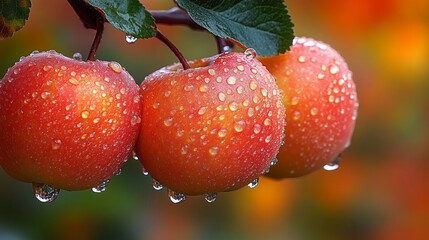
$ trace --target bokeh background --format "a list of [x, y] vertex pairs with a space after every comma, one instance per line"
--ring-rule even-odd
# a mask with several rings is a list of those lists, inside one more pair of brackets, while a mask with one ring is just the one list
[[[429, 239], [429, 44], [429, 0], [352, 0], [348, 1], [326, 0], [286, 0], [295, 28], [296, 35], [311, 37], [328, 43], [342, 54], [354, 73], [360, 104], [359, 114], [352, 143], [343, 156], [338, 170], [329, 172], [321, 170], [307, 176], [279, 181], [262, 178], [255, 189], [244, 188], [230, 193], [220, 193], [216, 202], [209, 204], [201, 197], [192, 197], [177, 205], [170, 202], [165, 191], [152, 190], [150, 178], [143, 176], [138, 162], [129, 160], [123, 168], [122, 175], [113, 177], [107, 191], [98, 195], [90, 191], [74, 192], [62, 192], [57, 200], [49, 204], [40, 203], [32, 195], [31, 185], [15, 181], [0, 169], [0, 239], [233, 239], [425, 239]], [[66, 1], [33, 1], [30, 17], [25, 27], [12, 38], [0, 41], [0, 76], [20, 58], [36, 50], [55, 50], [69, 56], [76, 52], [87, 54], [95, 32], [85, 29]], [[106, 24], [106, 29], [97, 58], [118, 61], [140, 82], [148, 74], [177, 60], [172, 53], [156, 39], [142, 40], [132, 44], [125, 43], [125, 34]], [[216, 44], [207, 32], [195, 32], [185, 27], [159, 26], [166, 36], [173, 41], [189, 60], [216, 54]], [[148, 9], [168, 9], [174, 5], [171, 0], [155, 1], [142, 1]]]

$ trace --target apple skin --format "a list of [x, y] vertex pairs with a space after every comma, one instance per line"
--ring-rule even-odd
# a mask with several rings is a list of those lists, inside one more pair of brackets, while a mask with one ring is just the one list
[[310, 38], [296, 37], [290, 51], [276, 56], [258, 58], [267, 68], [275, 78], [279, 88], [283, 90], [284, 94], [283, 102], [286, 109], [285, 143], [280, 149], [278, 156], [278, 162], [266, 176], [278, 178], [298, 177], [320, 169], [325, 165], [331, 163], [349, 146], [354, 130], [358, 107], [358, 100], [354, 82], [352, 78], [352, 73], [349, 69], [347, 64], [337, 51], [326, 44]]
[[71, 190], [81, 190], [95, 187], [107, 180], [118, 171], [127, 159], [136, 141], [140, 126], [141, 103], [138, 86], [130, 75], [116, 62], [94, 61], [85, 62], [69, 58], [53, 51], [35, 53], [23, 58], [7, 71], [0, 84], [0, 164], [8, 175], [20, 181], [48, 185], [58, 189]]
[[281, 94], [274, 79], [264, 66], [252, 56], [241, 53], [225, 53], [211, 57], [190, 62], [191, 69], [185, 70], [178, 64], [163, 68], [149, 75], [141, 84], [142, 102], [142, 126], [136, 146], [136, 152], [145, 169], [151, 176], [165, 187], [177, 193], [188, 195], [200, 195], [235, 190], [248, 184], [267, 170], [275, 157], [282, 142], [285, 120]]

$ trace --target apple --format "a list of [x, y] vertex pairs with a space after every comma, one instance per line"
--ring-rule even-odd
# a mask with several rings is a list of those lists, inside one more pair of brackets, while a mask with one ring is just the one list
[[142, 103], [142, 125], [136, 147], [136, 152], [144, 168], [158, 183], [169, 189], [169, 196], [183, 201], [184, 195], [199, 195], [206, 194], [207, 201], [212, 201], [218, 192], [235, 190], [248, 184], [252, 186], [256, 185], [258, 177], [266, 171], [275, 157], [282, 142], [285, 120], [285, 112], [282, 102], [282, 95], [272, 76], [253, 54], [251, 49], [245, 53], [226, 53], [190, 62], [191, 68], [184, 70], [180, 64], [165, 67], [147, 76], [141, 85]]
[[141, 106], [138, 86], [130, 74], [117, 62], [95, 61], [86, 62], [66, 57], [54, 51], [35, 53], [24, 57], [7, 71], [0, 84], [0, 164], [7, 174], [20, 181], [33, 183], [36, 195], [43, 201], [43, 194], [54, 193], [61, 189], [73, 191], [93, 188], [97, 191], [99, 185], [103, 186], [122, 166], [131, 152], [136, 141], [140, 126]]
[[340, 154], [349, 146], [354, 130], [358, 107], [358, 100], [354, 82], [352, 78], [352, 73], [349, 69], [347, 64], [339, 53], [325, 43], [308, 38], [296, 37], [290, 50], [277, 56], [259, 58], [275, 78], [279, 87], [284, 93], [283, 103], [286, 109], [285, 143], [280, 149], [278, 156], [278, 164], [271, 169], [267, 176], [278, 178], [298, 177], [307, 174], [330, 164], [336, 165]]

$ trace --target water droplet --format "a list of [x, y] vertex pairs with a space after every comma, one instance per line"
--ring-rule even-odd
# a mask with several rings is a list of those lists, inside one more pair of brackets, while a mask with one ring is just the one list
[[34, 183], [32, 184], [33, 190], [33, 192], [35, 196], [39, 201], [44, 203], [48, 203], [53, 201], [58, 197], [60, 190], [48, 185], [40, 183]]
[[152, 183], [152, 187], [156, 190], [158, 191], [163, 189], [163, 185], [159, 183], [159, 182], [154, 179], [153, 179]]
[[110, 181], [109, 179], [104, 181], [99, 185], [97, 186], [92, 188], [92, 191], [95, 193], [99, 193], [103, 192], [107, 190], [107, 186]]
[[244, 51], [245, 56], [249, 59], [253, 59], [256, 58], [257, 54], [256, 50], [252, 48], [249, 48]]
[[220, 147], [215, 146], [213, 148], [212, 146], [209, 150], [210, 155], [214, 156], [217, 155], [219, 148]]
[[74, 78], [70, 78], [68, 81], [72, 84], [74, 85], [78, 85], [79, 83], [79, 81], [78, 80]]
[[125, 38], [126, 42], [132, 44], [130, 43], [134, 43], [139, 39], [131, 35], [127, 34], [126, 34]]
[[298, 60], [300, 63], [304, 63], [306, 61], [306, 57], [302, 55], [300, 56], [299, 56]]
[[81, 114], [81, 117], [85, 119], [88, 118], [89, 114], [89, 112], [85, 110], [85, 112], [84, 110]]
[[240, 120], [240, 121], [234, 123], [234, 128], [236, 132], [241, 132], [243, 131], [245, 126], [245, 122], [244, 120]]
[[164, 120], [164, 125], [167, 126], [167, 127], [172, 125], [173, 119], [170, 117]]
[[293, 119], [295, 120], [299, 120], [301, 115], [302, 114], [298, 111], [294, 111], [293, 114]]
[[169, 189], [168, 191], [168, 195], [171, 201], [176, 204], [181, 202], [185, 200], [186, 200], [186, 196], [183, 194], [174, 192], [174, 191]]
[[48, 65], [44, 66], [43, 69], [44, 71], [48, 71], [53, 68], [52, 66]]
[[324, 165], [323, 168], [324, 170], [331, 171], [335, 170], [339, 168], [339, 165], [340, 157], [336, 157], [332, 162]]
[[251, 81], [250, 84], [250, 88], [251, 90], [255, 90], [257, 87], [257, 83], [255, 81]]
[[229, 109], [232, 111], [236, 111], [238, 108], [238, 104], [235, 102], [231, 102], [229, 105]]
[[221, 93], [218, 94], [218, 97], [220, 101], [225, 101], [226, 97], [226, 95], [225, 94], [221, 92]]
[[339, 71], [340, 70], [338, 66], [334, 64], [335, 65], [331, 65], [329, 69], [329, 72], [332, 74], [337, 74]]
[[148, 176], [149, 174], [147, 170], [143, 167], [142, 168], [142, 173], [144, 176]]
[[318, 109], [314, 107], [313, 108], [312, 107], [310, 111], [311, 115], [315, 116], [318, 112]]
[[235, 78], [237, 77], [231, 76], [227, 79], [227, 83], [231, 85], [237, 84], [236, 83], [237, 79]]
[[269, 126], [271, 124], [271, 120], [268, 118], [267, 117], [264, 121], [264, 125], [267, 126]]
[[199, 87], [199, 91], [202, 92], [207, 92], [209, 88], [207, 85], [202, 85]]
[[184, 85], [184, 90], [187, 91], [192, 91], [194, 88], [194, 86], [190, 84], [185, 86]]
[[44, 92], [42, 94], [41, 92], [41, 97], [42, 99], [46, 99], [52, 94], [49, 92]]
[[227, 132], [227, 130], [222, 128], [222, 130], [221, 128], [218, 132], [218, 136], [221, 137], [221, 138], [226, 136]]
[[198, 112], [199, 115], [202, 115], [206, 112], [207, 108], [208, 107], [201, 107]]
[[74, 59], [80, 61], [82, 61], [83, 57], [81, 53], [77, 52], [78, 53], [74, 53], [72, 57]]
[[118, 176], [122, 174], [122, 169], [120, 168], [113, 174], [116, 176]]
[[272, 136], [270, 135], [265, 138], [265, 142], [268, 143], [271, 141]]
[[52, 144], [52, 149], [54, 150], [58, 150], [60, 148], [62, 141], [58, 139], [56, 139]]
[[213, 69], [209, 69], [208, 72], [210, 75], [215, 76], [216, 75], [216, 71]]
[[217, 197], [217, 193], [208, 193], [210, 194], [205, 194], [205, 196], [204, 196], [206, 201], [209, 203], [211, 203], [215, 201]]
[[255, 188], [258, 184], [259, 182], [259, 178], [257, 178], [255, 179], [248, 184], [248, 187], [253, 188]]
[[250, 107], [248, 110], [248, 116], [250, 117], [254, 116], [254, 109]]
[[297, 105], [299, 102], [299, 97], [295, 96], [291, 98], [291, 105]]
[[272, 160], [270, 163], [270, 166], [273, 166], [277, 164], [278, 163], [278, 159], [277, 158], [275, 158], [273, 159]]
[[34, 50], [34, 51], [30, 53], [30, 57], [31, 56], [35, 55], [41, 52], [37, 50]]
[[133, 150], [132, 153], [132, 158], [137, 161], [139, 160], [139, 159], [136, 152]]
[[122, 67], [119, 63], [112, 61], [113, 62], [109, 62], [108, 65], [113, 71], [117, 73], [121, 73], [122, 71]]
[[262, 129], [260, 124], [255, 124], [253, 130], [255, 134], [259, 134], [260, 133]]

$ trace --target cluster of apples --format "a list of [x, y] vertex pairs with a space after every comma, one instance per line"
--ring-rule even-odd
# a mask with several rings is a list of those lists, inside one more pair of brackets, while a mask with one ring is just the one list
[[0, 83], [0, 165], [12, 178], [33, 184], [34, 193], [39, 200], [46, 202], [54, 200], [60, 189], [72, 191], [90, 189], [96, 192], [104, 191], [111, 177], [117, 173], [134, 150], [144, 169], [154, 180], [154, 187], [160, 189], [164, 186], [173, 202], [180, 202], [188, 195], [205, 195], [206, 201], [213, 202], [218, 192], [231, 191], [247, 185], [255, 187], [261, 175], [282, 178], [304, 175], [332, 162], [348, 146], [353, 132], [358, 104], [351, 73], [342, 57], [328, 45], [311, 39], [297, 38], [289, 51], [279, 56], [260, 58], [250, 48], [243, 53], [234, 52], [224, 53], [208, 58], [189, 62], [190, 68], [184, 70], [181, 63], [166, 67], [151, 74], [138, 86], [132, 77], [118, 62], [86, 61], [66, 57], [54, 51], [33, 53], [23, 58], [8, 70]]

